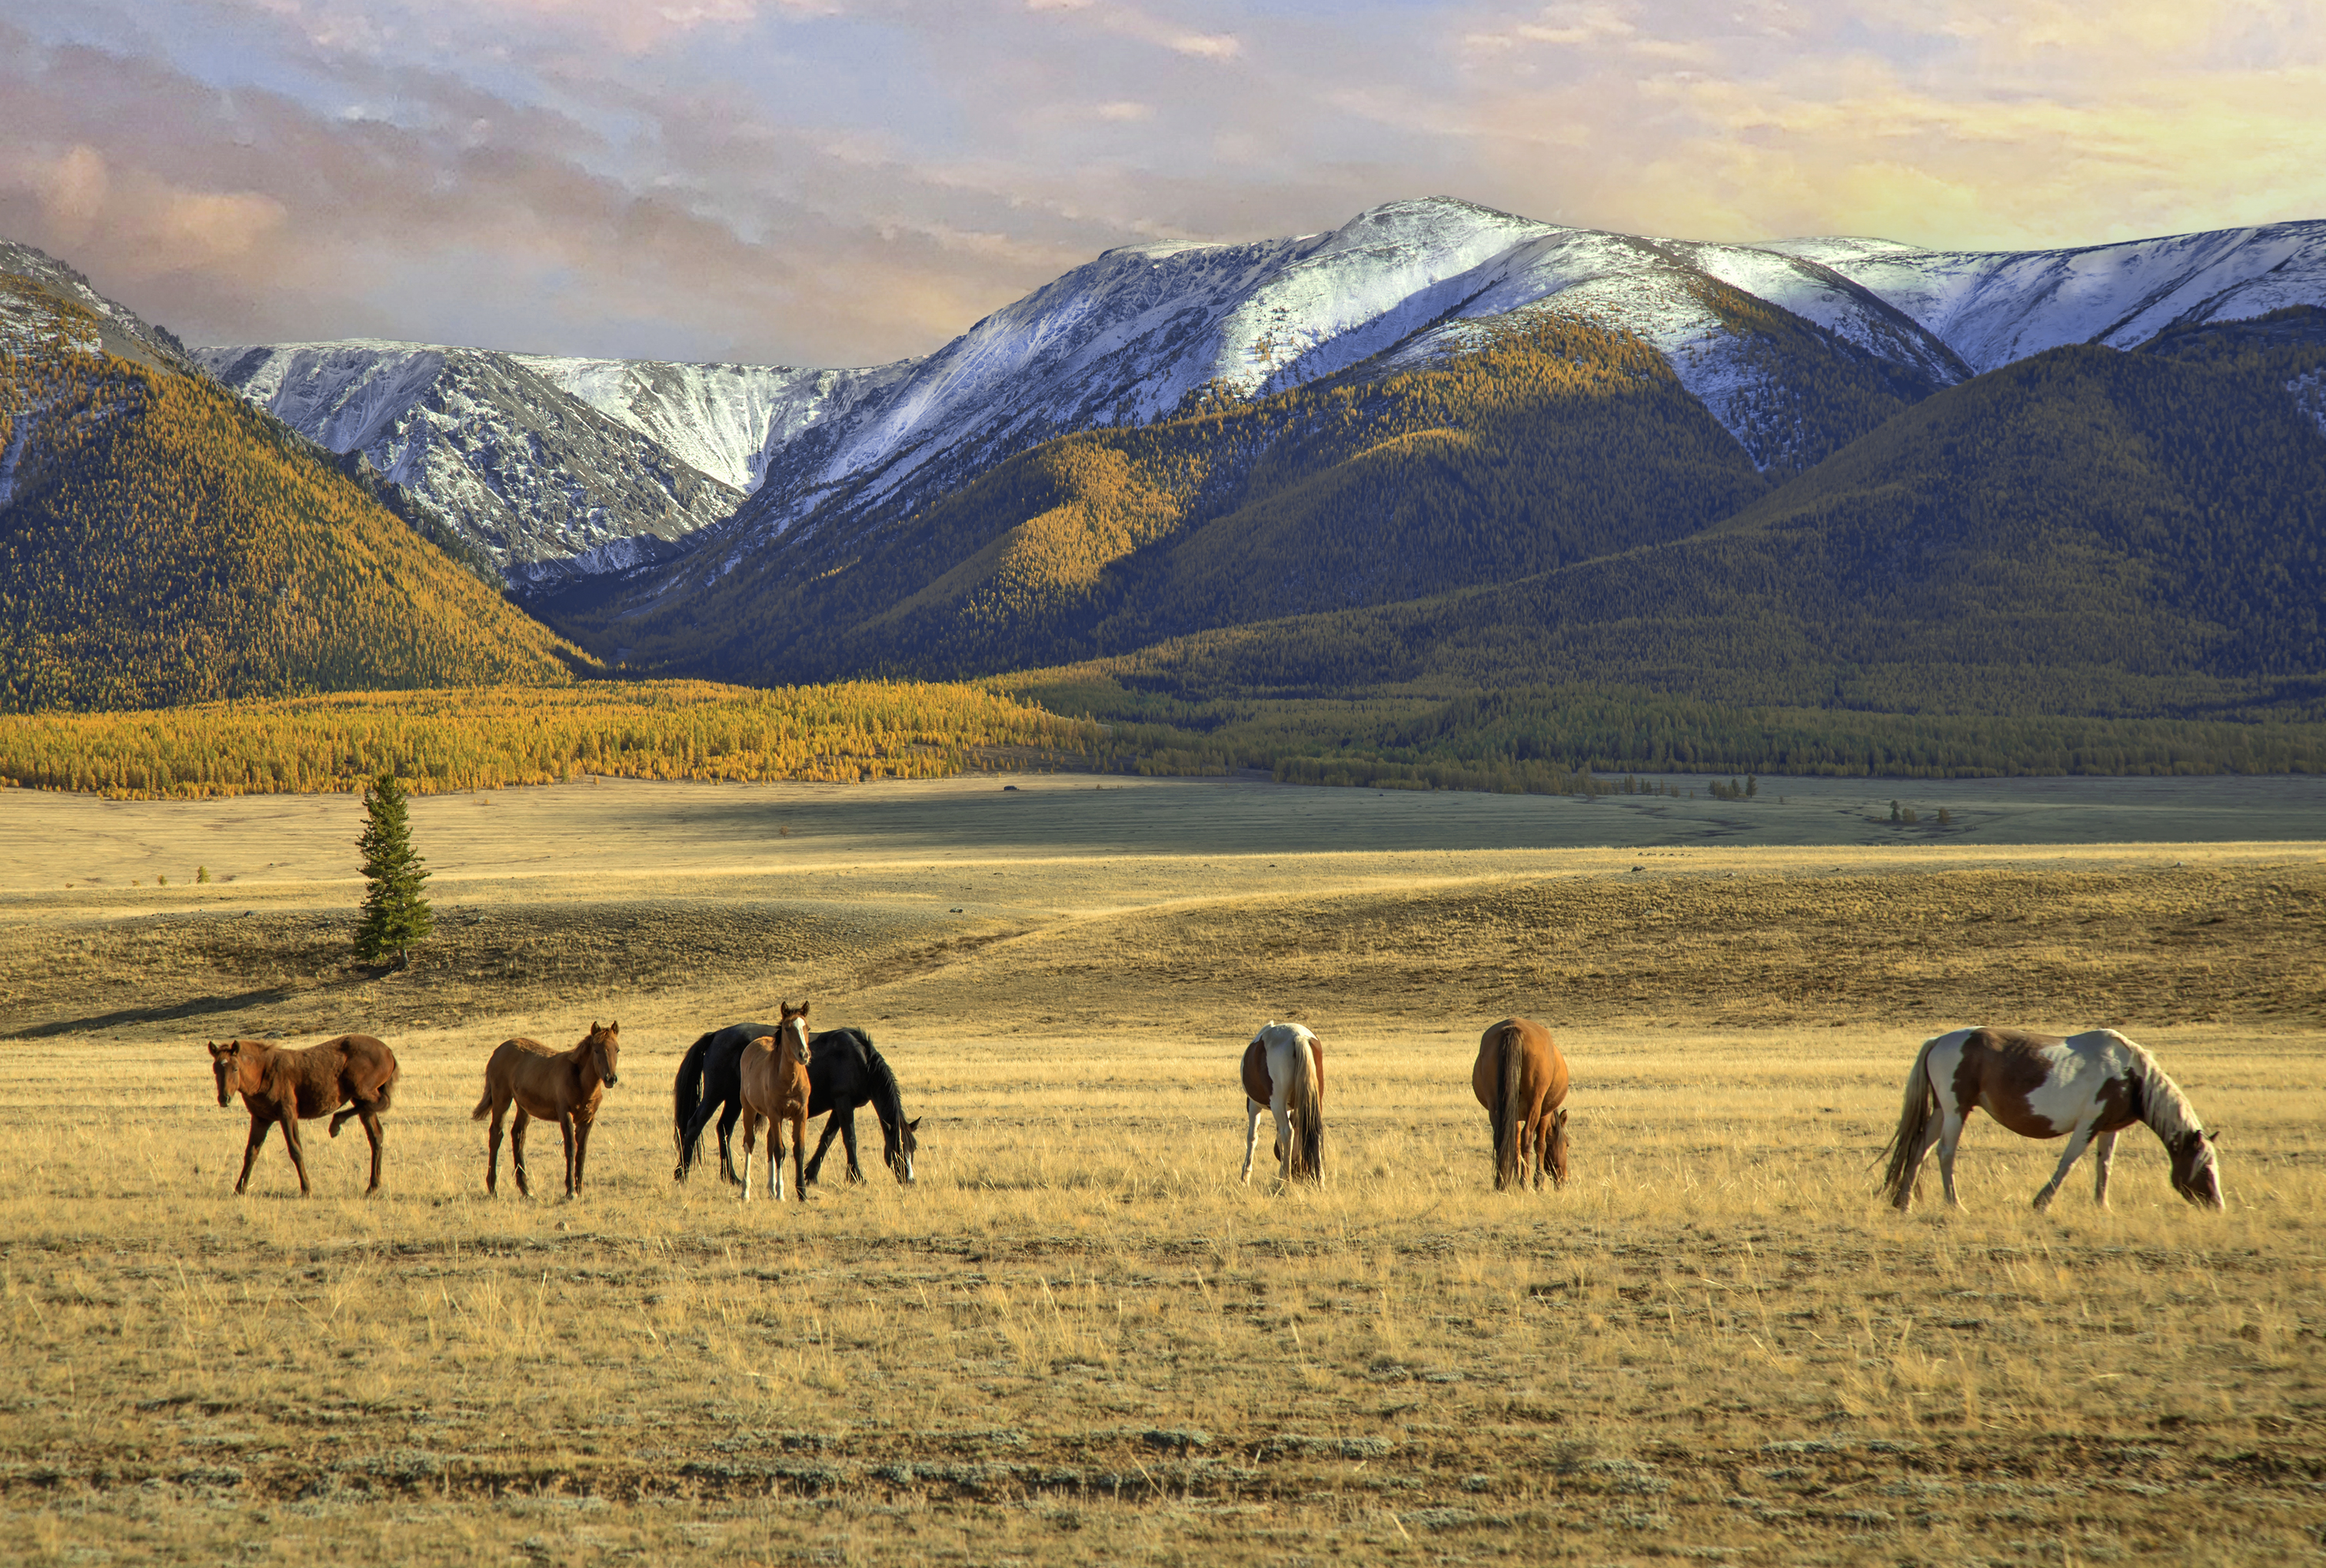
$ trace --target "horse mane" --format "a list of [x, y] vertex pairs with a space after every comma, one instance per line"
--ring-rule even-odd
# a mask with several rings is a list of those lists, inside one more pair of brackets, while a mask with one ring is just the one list
[[2171, 1148], [2189, 1134], [2201, 1131], [2201, 1121], [2184, 1092], [2145, 1049], [2118, 1033], [2117, 1038], [2129, 1051], [2141, 1093], [2142, 1120]]
[[863, 1046], [872, 1085], [872, 1101], [875, 1111], [885, 1126], [902, 1117], [901, 1088], [893, 1070], [881, 1055], [873, 1048], [870, 1036], [861, 1030], [851, 1030]]

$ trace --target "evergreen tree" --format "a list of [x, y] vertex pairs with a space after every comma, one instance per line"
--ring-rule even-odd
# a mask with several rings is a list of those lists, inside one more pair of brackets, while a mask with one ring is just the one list
[[393, 773], [383, 771], [366, 789], [367, 826], [358, 841], [368, 889], [355, 943], [358, 957], [373, 961], [394, 952], [399, 968], [409, 966], [409, 945], [425, 938], [433, 929], [433, 914], [421, 889], [429, 873], [410, 843], [405, 791]]

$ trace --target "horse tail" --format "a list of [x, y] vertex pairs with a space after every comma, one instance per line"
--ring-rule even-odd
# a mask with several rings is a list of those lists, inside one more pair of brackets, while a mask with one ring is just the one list
[[487, 1119], [490, 1115], [493, 1105], [493, 1096], [488, 1076], [485, 1093], [472, 1112], [472, 1120], [480, 1121]]
[[1322, 1132], [1321, 1097], [1309, 1041], [1304, 1037], [1296, 1042], [1292, 1079], [1287, 1089], [1287, 1108], [1292, 1126], [1294, 1146], [1287, 1174], [1295, 1179], [1321, 1180], [1321, 1152]]
[[374, 1098], [374, 1107], [376, 1111], [384, 1112], [391, 1108], [394, 1090], [400, 1078], [400, 1065], [391, 1053], [389, 1057], [388, 1072]]
[[1496, 1190], [1504, 1190], [1518, 1181], [1523, 1128], [1522, 1083], [1524, 1059], [1524, 1038], [1520, 1029], [1507, 1024], [1499, 1031], [1497, 1057], [1497, 1083], [1493, 1113]]
[[1903, 1201], [1913, 1151], [1920, 1147], [1938, 1102], [1937, 1092], [1928, 1080], [1927, 1065], [1931, 1052], [1944, 1035], [1925, 1041], [1917, 1055], [1905, 1084], [1901, 1117], [1893, 1136], [1879, 1158], [1886, 1163], [1881, 1190], [1893, 1204]]
[[678, 1068], [675, 1086], [675, 1117], [674, 1134], [678, 1154], [683, 1163], [686, 1158], [685, 1130], [701, 1105], [707, 1053], [718, 1031], [710, 1031], [701, 1036], [685, 1052]]

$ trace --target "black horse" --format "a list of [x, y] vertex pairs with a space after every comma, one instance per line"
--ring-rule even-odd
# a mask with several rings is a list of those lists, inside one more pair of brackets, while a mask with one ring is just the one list
[[[896, 1076], [864, 1031], [847, 1027], [815, 1033], [810, 1040], [810, 1118], [832, 1113], [803, 1180], [813, 1185], [835, 1134], [844, 1142], [848, 1180], [861, 1182], [854, 1123], [854, 1111], [869, 1103], [880, 1121], [884, 1140], [884, 1160], [901, 1183], [914, 1183], [918, 1118], [905, 1120]], [[722, 1175], [729, 1182], [740, 1182], [731, 1162], [730, 1134], [740, 1113], [740, 1062], [743, 1050], [753, 1041], [777, 1032], [772, 1026], [746, 1022], [702, 1035], [682, 1058], [675, 1087], [675, 1126], [679, 1157], [674, 1179], [686, 1179], [702, 1131], [716, 1113]]]

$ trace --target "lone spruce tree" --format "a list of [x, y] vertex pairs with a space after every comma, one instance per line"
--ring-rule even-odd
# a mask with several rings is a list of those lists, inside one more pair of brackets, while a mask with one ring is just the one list
[[366, 787], [367, 826], [358, 842], [368, 889], [355, 943], [358, 957], [375, 961], [393, 952], [399, 968], [409, 967], [409, 945], [425, 938], [433, 929], [433, 914], [421, 889], [429, 873], [410, 843], [405, 792], [393, 773], [384, 771]]

